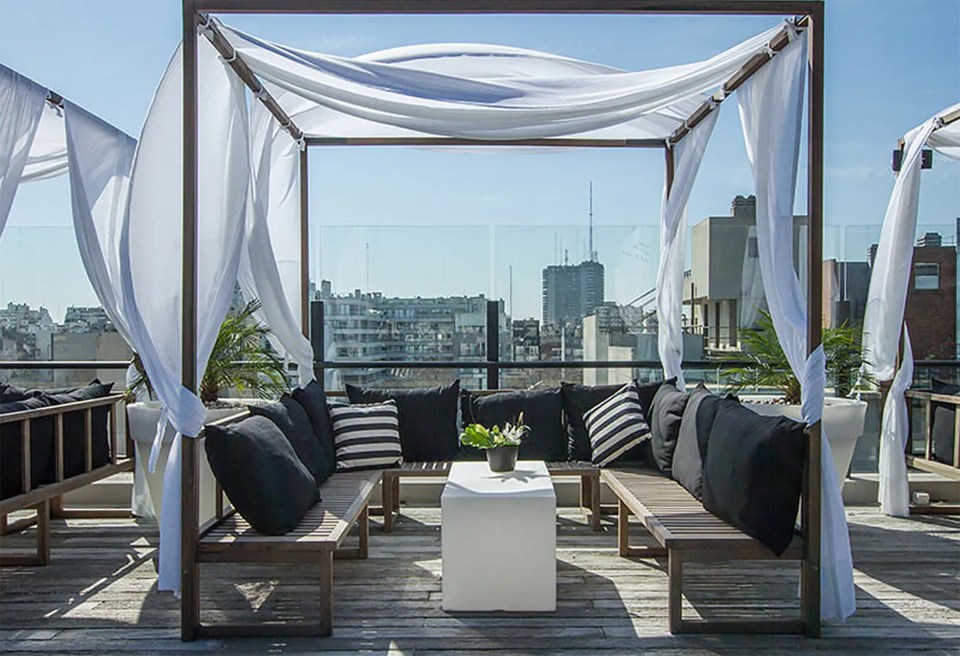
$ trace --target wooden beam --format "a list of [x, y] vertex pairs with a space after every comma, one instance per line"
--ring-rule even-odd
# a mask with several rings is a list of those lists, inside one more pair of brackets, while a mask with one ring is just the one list
[[[751, 57], [736, 73], [723, 84], [722, 89], [700, 105], [668, 139], [669, 144], [676, 144], [713, 111], [728, 97], [757, 72], [790, 42], [789, 35], [789, 30], [786, 26], [775, 35], [768, 44], [771, 52], [760, 52]], [[803, 32], [809, 24], [809, 15], [805, 15], [796, 20], [795, 25], [798, 32]]]
[[301, 278], [300, 282], [301, 288], [300, 300], [301, 304], [301, 327], [304, 336], [308, 339], [310, 335], [309, 280], [309, 183], [308, 150], [304, 147], [299, 154], [299, 181], [300, 203], [300, 232]]
[[220, 29], [216, 20], [207, 15], [198, 15], [198, 24], [202, 27], [201, 32], [213, 46], [260, 102], [268, 109], [282, 127], [287, 130], [294, 140], [299, 140], [303, 138], [303, 133], [277, 101], [267, 90], [236, 50], [229, 42]]
[[552, 0], [449, 0], [445, 2], [437, 0], [197, 0], [198, 10], [218, 13], [281, 14], [472, 14], [492, 13], [509, 14], [525, 13], [536, 14], [595, 14], [618, 13], [658, 14], [783, 15], [809, 13], [821, 0]]
[[959, 108], [940, 117], [943, 124], [939, 127], [944, 127], [953, 123], [960, 120], [960, 108]]
[[[197, 389], [197, 233], [198, 187], [198, 43], [196, 31], [198, 18], [195, 0], [183, 0], [182, 29], [183, 137], [182, 286], [181, 384], [194, 393]], [[194, 641], [199, 620], [199, 597], [197, 567], [195, 556], [197, 533], [198, 495], [196, 474], [197, 466], [197, 442], [193, 436], [183, 436], [181, 474], [181, 559], [180, 568], [181, 590], [181, 640]]]
[[[822, 277], [824, 122], [824, 11], [821, 5], [810, 17], [808, 37], [811, 41], [808, 53], [809, 65], [808, 122], [808, 195], [807, 202], [808, 224], [808, 241], [807, 346], [809, 354], [820, 346], [822, 339]], [[804, 558], [802, 567], [803, 617], [806, 633], [810, 637], [819, 637], [821, 628], [821, 524], [822, 518], [821, 423], [817, 422], [809, 428], [810, 434], [808, 457], [807, 525], [804, 534]]]
[[326, 137], [305, 137], [308, 146], [397, 146], [420, 147], [509, 147], [612, 148], [665, 148], [665, 139], [593, 139], [571, 138], [547, 138], [512, 140], [481, 140], [441, 137], [346, 137], [342, 138]]

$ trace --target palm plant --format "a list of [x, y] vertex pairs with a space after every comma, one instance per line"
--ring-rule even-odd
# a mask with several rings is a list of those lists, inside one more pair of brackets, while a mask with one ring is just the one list
[[[264, 345], [264, 340], [270, 333], [270, 329], [257, 321], [253, 315], [262, 307], [258, 299], [253, 299], [238, 310], [229, 312], [221, 325], [199, 388], [200, 399], [207, 405], [215, 403], [219, 398], [222, 391], [233, 388], [240, 394], [251, 394], [261, 398], [275, 397], [288, 390], [282, 360], [278, 355]], [[134, 364], [139, 374], [128, 390], [128, 394], [132, 394], [143, 387], [153, 396], [153, 388], [138, 356], [134, 354]]]
[[[734, 393], [750, 388], [772, 388], [781, 392], [785, 403], [798, 405], [801, 401], [801, 385], [793, 372], [779, 342], [770, 313], [761, 310], [761, 316], [754, 327], [742, 330], [741, 338], [744, 354], [735, 356], [738, 360], [745, 356], [751, 363], [745, 366], [728, 369], [723, 374], [730, 390]], [[822, 338], [826, 359], [826, 369], [828, 380], [832, 381], [837, 397], [847, 397], [854, 391], [864, 362], [861, 349], [862, 331], [860, 327], [845, 322], [836, 327], [824, 329]], [[864, 374], [860, 382], [869, 383], [872, 379]]]

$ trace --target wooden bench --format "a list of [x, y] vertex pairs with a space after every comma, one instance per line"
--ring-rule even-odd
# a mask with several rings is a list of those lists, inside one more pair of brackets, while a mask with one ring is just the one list
[[[0, 535], [20, 531], [37, 524], [36, 555], [0, 555], [0, 566], [47, 565], [50, 561], [50, 515], [62, 517], [98, 517], [129, 516], [129, 510], [118, 511], [104, 510], [91, 511], [64, 509], [62, 498], [64, 494], [124, 471], [133, 471], [133, 457], [120, 459], [118, 455], [117, 406], [123, 399], [123, 394], [112, 394], [99, 398], [65, 403], [0, 415], [0, 425], [20, 423], [21, 465], [21, 493], [0, 501]], [[31, 478], [31, 422], [52, 417], [54, 429], [54, 482], [34, 488]], [[108, 410], [108, 438], [110, 446], [110, 460], [107, 464], [93, 467], [93, 410], [104, 407]], [[84, 468], [82, 472], [72, 476], [64, 476], [64, 440], [83, 440]], [[64, 415], [74, 412], [84, 412], [84, 430], [82, 435], [64, 435]], [[35, 516], [8, 522], [8, 514], [27, 509], [35, 510]], [[132, 454], [133, 450], [128, 442], [127, 453]]]
[[[337, 472], [320, 486], [321, 500], [308, 511], [296, 529], [284, 535], [264, 535], [255, 530], [234, 509], [225, 507], [224, 496], [218, 484], [216, 517], [193, 536], [193, 549], [185, 549], [181, 557], [190, 576], [184, 576], [181, 629], [184, 639], [191, 640], [197, 637], [250, 636], [330, 636], [332, 631], [333, 585], [333, 558], [366, 558], [368, 554], [369, 524], [369, 500], [381, 481], [381, 471]], [[204, 624], [200, 622], [200, 590], [199, 567], [200, 563], [317, 563], [320, 567], [320, 591], [318, 597], [318, 621], [314, 623], [282, 624]], [[359, 525], [358, 547], [348, 549], [341, 547], [354, 525]], [[187, 440], [184, 471], [195, 471], [185, 465], [191, 451], [197, 456], [198, 440]], [[223, 425], [237, 421], [249, 415], [244, 412], [216, 423]], [[198, 499], [194, 492], [191, 507], [196, 517]]]
[[[400, 482], [402, 478], [430, 478], [445, 479], [448, 475], [453, 462], [444, 461], [440, 462], [416, 462], [404, 463], [399, 468], [383, 470], [382, 499], [384, 519], [383, 530], [388, 533], [393, 530], [395, 514], [399, 514]], [[590, 463], [584, 462], [565, 461], [561, 462], [546, 463], [550, 476], [580, 476], [580, 508], [595, 531], [601, 530], [600, 487], [600, 469]]]
[[[604, 469], [601, 475], [603, 481], [618, 499], [618, 553], [624, 557], [668, 557], [669, 594], [668, 603], [669, 629], [671, 633], [802, 633], [812, 636], [820, 635], [819, 584], [819, 495], [810, 495], [809, 490], [816, 480], [815, 490], [819, 490], [819, 467], [805, 466], [801, 514], [803, 518], [801, 532], [779, 558], [763, 544], [710, 513], [684, 488], [673, 480], [649, 469]], [[771, 560], [802, 561], [801, 614], [800, 619], [685, 620], [682, 615], [683, 565], [687, 562], [707, 563], [721, 561]], [[646, 547], [631, 546], [629, 538], [629, 519], [631, 515], [637, 518], [658, 545]], [[819, 435], [814, 452], [819, 453]]]

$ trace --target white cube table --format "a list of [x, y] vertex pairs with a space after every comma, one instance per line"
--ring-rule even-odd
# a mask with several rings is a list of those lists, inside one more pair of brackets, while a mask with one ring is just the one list
[[493, 473], [486, 462], [458, 462], [453, 464], [441, 497], [442, 585], [442, 608], [449, 611], [556, 611], [556, 494], [545, 463], [541, 461], [519, 461], [513, 473]]

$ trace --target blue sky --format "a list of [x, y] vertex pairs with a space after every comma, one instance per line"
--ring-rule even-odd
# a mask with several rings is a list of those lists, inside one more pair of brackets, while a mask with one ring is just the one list
[[[566, 250], [576, 262], [585, 254], [588, 181], [593, 180], [597, 249], [607, 268], [607, 298], [624, 302], [651, 288], [657, 260], [657, 221], [663, 176], [660, 152], [584, 150], [552, 155], [470, 155], [392, 148], [337, 148], [311, 153], [312, 276], [332, 279], [336, 292], [369, 286], [390, 295], [483, 293], [507, 298], [512, 266], [515, 316], [539, 316], [540, 269]], [[960, 98], [960, 0], [827, 0], [825, 216], [827, 223], [825, 254], [862, 260], [867, 244], [876, 238], [891, 186], [890, 153], [899, 135]], [[354, 55], [393, 46], [431, 42], [483, 42], [535, 48], [632, 70], [700, 60], [776, 23], [772, 17], [563, 16], [343, 17], [229, 16], [224, 21], [268, 39], [335, 54]], [[177, 0], [0, 0], [0, 60], [137, 136], [157, 82], [179, 38], [180, 4]], [[10, 300], [47, 305], [57, 317], [69, 303], [95, 303], [72, 243], [66, 179], [22, 186], [0, 245], [0, 304]], [[689, 205], [691, 224], [708, 215], [726, 214], [733, 195], [752, 193], [752, 184], [733, 98], [723, 110]], [[950, 232], [960, 212], [960, 165], [938, 158], [932, 171], [925, 172], [919, 222]]]

